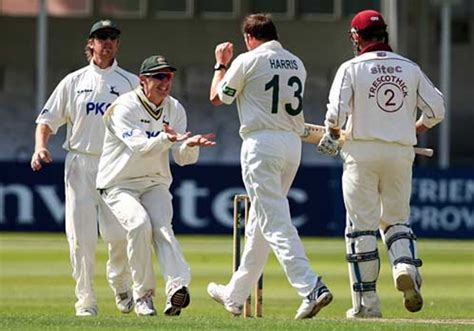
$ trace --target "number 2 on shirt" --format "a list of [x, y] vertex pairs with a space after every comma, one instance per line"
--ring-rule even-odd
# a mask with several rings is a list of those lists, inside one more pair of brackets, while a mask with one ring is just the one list
[[[301, 112], [303, 108], [302, 99], [302, 94], [303, 86], [300, 79], [296, 75], [289, 78], [287, 85], [293, 88], [296, 84], [296, 89], [294, 93], [294, 97], [298, 100], [298, 104], [295, 110], [290, 102], [285, 104], [285, 109], [288, 114], [292, 116], [296, 116]], [[272, 108], [271, 113], [278, 113], [279, 89], [280, 89], [279, 82], [279, 75], [274, 75], [272, 79], [267, 83], [265, 85], [265, 91], [273, 89], [272, 100]]]

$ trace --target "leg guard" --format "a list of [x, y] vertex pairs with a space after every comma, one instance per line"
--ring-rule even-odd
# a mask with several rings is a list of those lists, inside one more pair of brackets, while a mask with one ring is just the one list
[[383, 241], [387, 247], [390, 263], [394, 266], [400, 263], [410, 264], [416, 267], [421, 267], [421, 260], [416, 258], [416, 239], [415, 235], [408, 224], [395, 224], [388, 227], [381, 233]]
[[377, 231], [354, 231], [348, 227], [346, 230], [346, 246], [347, 252], [346, 259], [349, 263], [349, 273], [351, 285], [352, 299], [353, 306], [352, 310], [355, 315], [365, 310], [378, 312], [380, 315], [379, 300], [376, 290], [376, 284], [380, 268], [380, 263], [379, 256], [376, 244], [376, 237]]
[[418, 268], [422, 266], [422, 261], [417, 258], [416, 247], [416, 238], [408, 224], [396, 224], [388, 227], [382, 232], [382, 238], [388, 250], [388, 254], [392, 269], [395, 286], [400, 291], [404, 293], [404, 303], [407, 310], [414, 312], [418, 311], [422, 308], [423, 300], [420, 291], [422, 280]]
[[405, 224], [397, 224], [387, 227], [382, 233], [381, 231], [382, 238], [387, 248], [389, 260], [394, 268], [403, 267], [398, 264], [406, 265], [404, 267], [417, 272], [417, 267], [421, 267], [422, 261], [417, 258], [416, 245], [416, 238], [409, 225]]

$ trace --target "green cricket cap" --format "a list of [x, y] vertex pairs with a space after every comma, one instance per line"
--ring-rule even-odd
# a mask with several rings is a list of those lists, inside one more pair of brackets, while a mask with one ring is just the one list
[[106, 20], [101, 20], [94, 23], [90, 30], [89, 37], [90, 37], [95, 33], [100, 30], [104, 29], [108, 29], [113, 30], [118, 34], [122, 33], [115, 23], [108, 19], [104, 19]]
[[168, 62], [164, 56], [160, 55], [154, 55], [145, 59], [142, 64], [140, 68], [140, 75], [143, 75], [152, 74], [163, 69], [168, 68], [172, 71], [176, 71], [177, 69]]

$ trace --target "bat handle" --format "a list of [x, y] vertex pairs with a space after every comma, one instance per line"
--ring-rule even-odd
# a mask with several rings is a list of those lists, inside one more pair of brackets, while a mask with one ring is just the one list
[[432, 157], [434, 153], [433, 149], [427, 148], [414, 147], [415, 154], [416, 154], [428, 157]]

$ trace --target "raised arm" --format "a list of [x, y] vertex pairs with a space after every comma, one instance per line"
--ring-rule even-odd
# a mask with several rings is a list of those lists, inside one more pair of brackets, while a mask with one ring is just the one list
[[226, 70], [233, 56], [233, 44], [229, 42], [225, 42], [216, 46], [215, 53], [216, 63], [216, 67], [214, 71], [214, 75], [211, 83], [210, 94], [210, 100], [212, 104], [217, 106], [222, 104], [218, 94], [218, 88], [220, 83], [223, 79], [225, 75]]

